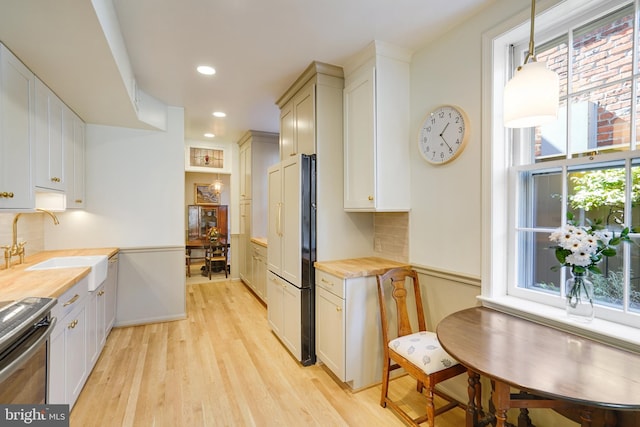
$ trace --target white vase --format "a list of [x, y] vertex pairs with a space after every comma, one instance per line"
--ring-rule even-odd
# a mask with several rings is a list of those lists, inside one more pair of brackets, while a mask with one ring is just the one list
[[571, 270], [571, 277], [566, 280], [566, 285], [565, 289], [566, 297], [566, 313], [573, 320], [581, 322], [591, 322], [594, 316], [593, 293], [594, 289], [593, 284], [588, 277], [588, 273], [575, 273]]

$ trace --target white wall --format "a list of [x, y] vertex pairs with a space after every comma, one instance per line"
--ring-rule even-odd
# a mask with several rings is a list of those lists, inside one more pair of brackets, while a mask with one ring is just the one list
[[[510, 17], [530, 8], [530, 0], [498, 0], [493, 4], [443, 36], [433, 41], [414, 53], [411, 68], [411, 175], [410, 250], [411, 264], [434, 268], [439, 273], [432, 277], [429, 273], [421, 277], [421, 283], [426, 289], [431, 313], [432, 327], [442, 318], [453, 312], [476, 304], [474, 296], [480, 293], [480, 288], [439, 278], [442, 271], [474, 278], [481, 277], [481, 211], [481, 160], [482, 146], [490, 142], [481, 140], [482, 100], [482, 34]], [[471, 133], [465, 151], [452, 163], [440, 166], [432, 166], [423, 161], [417, 149], [417, 137], [421, 123], [428, 112], [441, 104], [452, 104], [461, 107], [469, 116]], [[572, 426], [577, 425], [548, 410], [531, 410], [531, 416], [535, 425]], [[453, 394], [463, 398], [466, 386], [461, 380], [459, 384], [451, 385]], [[485, 386], [484, 397], [488, 399], [489, 394]], [[518, 417], [515, 409], [509, 415]]]
[[[503, 20], [531, 6], [528, 0], [501, 0], [413, 54], [411, 69], [411, 175], [412, 189], [410, 232], [410, 256], [411, 262], [459, 273], [480, 276], [481, 270], [481, 169], [481, 96], [482, 34]], [[451, 163], [439, 166], [428, 165], [421, 157], [417, 148], [417, 138], [420, 126], [427, 113], [442, 104], [452, 104], [461, 107], [469, 117], [470, 138], [464, 152]]]
[[81, 211], [69, 210], [58, 215], [61, 224], [56, 227], [49, 223], [45, 229], [45, 249], [96, 247], [184, 246], [184, 169], [183, 108], [169, 107], [169, 124], [167, 132], [123, 128], [88, 124], [86, 134], [86, 208]]
[[116, 325], [126, 325], [181, 318], [186, 315], [184, 251], [184, 113], [182, 108], [168, 107], [168, 126], [166, 131], [152, 131], [87, 124], [86, 141], [86, 206], [84, 210], [70, 211], [58, 214], [60, 225], [45, 224], [45, 249], [105, 247], [121, 247], [119, 270]]

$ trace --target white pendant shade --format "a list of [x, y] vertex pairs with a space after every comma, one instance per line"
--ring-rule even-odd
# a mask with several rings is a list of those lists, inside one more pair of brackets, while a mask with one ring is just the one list
[[532, 127], [556, 121], [559, 104], [559, 77], [556, 73], [546, 68], [546, 63], [534, 61], [525, 64], [517, 70], [514, 76], [507, 84], [504, 91], [504, 126], [511, 128], [521, 128]]

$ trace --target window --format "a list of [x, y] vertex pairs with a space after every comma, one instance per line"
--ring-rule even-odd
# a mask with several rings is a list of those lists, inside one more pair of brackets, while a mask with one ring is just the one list
[[[564, 308], [564, 286], [566, 269], [552, 270], [558, 264], [549, 237], [551, 232], [565, 223], [567, 213], [572, 213], [577, 221], [601, 220], [608, 229], [618, 233], [626, 226], [640, 230], [640, 151], [638, 147], [640, 61], [637, 24], [638, 14], [634, 1], [580, 1], [568, 0], [536, 17], [536, 53], [539, 61], [543, 61], [560, 76], [560, 109], [558, 122], [533, 129], [507, 130], [502, 125], [502, 90], [513, 70], [522, 63], [528, 49], [528, 36], [520, 25], [485, 35], [485, 48], [504, 55], [494, 55], [491, 76], [491, 134], [483, 136], [491, 139], [490, 171], [484, 179], [488, 182], [487, 213], [493, 220], [487, 223], [483, 241], [487, 240], [490, 271], [483, 275], [483, 295], [486, 299], [510, 297], [560, 309]], [[595, 286], [596, 318], [640, 328], [640, 234], [631, 233], [634, 244], [620, 244], [616, 256], [607, 258], [598, 265], [604, 275], [591, 277]]]

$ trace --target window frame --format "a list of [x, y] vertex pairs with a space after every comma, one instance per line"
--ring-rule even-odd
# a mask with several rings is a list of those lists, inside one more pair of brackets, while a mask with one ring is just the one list
[[[502, 103], [504, 87], [508, 80], [511, 46], [521, 43], [529, 38], [530, 10], [523, 11], [482, 34], [482, 125], [482, 140], [486, 142], [482, 154], [482, 245], [483, 249], [480, 299], [483, 305], [607, 342], [614, 345], [640, 352], [640, 335], [637, 328], [597, 318], [589, 324], [579, 324], [568, 320], [563, 307], [523, 298], [508, 285], [516, 283], [515, 255], [513, 249], [517, 247], [514, 219], [518, 213], [515, 204], [511, 202], [516, 194], [516, 169], [511, 167], [512, 147], [508, 144], [510, 132], [524, 132], [520, 130], [506, 129], [503, 125], [503, 114]], [[549, 0], [538, 2], [536, 20], [536, 39], [544, 40], [559, 36], [559, 32], [553, 33], [554, 23], [566, 21], [568, 15], [573, 20], [582, 21], [589, 17], [594, 18], [629, 2], [628, 0], [566, 0], [561, 2]], [[545, 162], [540, 168], [549, 168], [550, 164]], [[597, 159], [598, 163], [604, 160], [605, 155]], [[640, 156], [636, 150], [635, 155]]]

